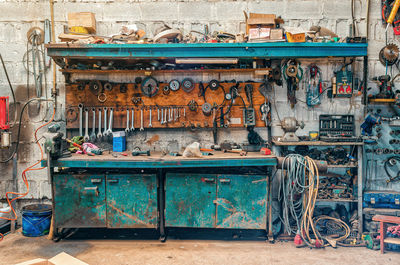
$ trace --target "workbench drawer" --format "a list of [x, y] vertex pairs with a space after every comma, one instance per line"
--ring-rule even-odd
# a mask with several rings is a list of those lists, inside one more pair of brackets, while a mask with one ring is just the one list
[[266, 176], [242, 175], [218, 175], [217, 192], [217, 197], [216, 201], [217, 209], [217, 213], [216, 228], [222, 228], [251, 229], [266, 229], [267, 221], [267, 180]]
[[166, 175], [165, 194], [165, 224], [169, 227], [182, 227], [205, 228], [211, 228], [215, 227], [216, 206], [213, 202], [216, 197], [216, 183], [217, 175], [169, 173]]
[[167, 227], [183, 227], [216, 228], [253, 229], [267, 229], [267, 177], [255, 175], [231, 175], [176, 173], [170, 173], [166, 175], [165, 194], [165, 222]]
[[106, 227], [106, 210], [105, 175], [91, 175], [79, 174], [73, 175], [65, 174], [56, 174], [53, 179], [54, 197], [55, 210], [54, 214], [55, 222], [55, 227], [60, 228], [75, 227], [73, 228], [90, 227]]
[[156, 174], [138, 174], [136, 175], [106, 175], [107, 190], [106, 194], [107, 206], [107, 227], [112, 228], [157, 228], [157, 189]]

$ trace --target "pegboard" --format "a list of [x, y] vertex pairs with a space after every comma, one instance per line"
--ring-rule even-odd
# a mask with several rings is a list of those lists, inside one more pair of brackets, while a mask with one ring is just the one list
[[[79, 128], [79, 104], [83, 104], [83, 106], [89, 110], [89, 127], [91, 132], [92, 126], [92, 107], [96, 112], [96, 128], [98, 125], [98, 111], [104, 107], [113, 108], [113, 129], [117, 130], [126, 128], [127, 110], [135, 109], [134, 117], [135, 128], [139, 128], [141, 121], [141, 109], [143, 112], [143, 120], [144, 128], [149, 128], [149, 121], [150, 107], [152, 110], [152, 128], [189, 128], [193, 126], [197, 128], [213, 128], [213, 113], [208, 116], [203, 114], [201, 107], [205, 102], [203, 97], [199, 96], [199, 84], [195, 83], [195, 87], [190, 93], [184, 92], [181, 87], [178, 91], [171, 91], [167, 96], [163, 92], [163, 88], [169, 84], [160, 82], [158, 93], [151, 98], [141, 95], [141, 102], [135, 105], [132, 101], [132, 97], [136, 96], [141, 93], [140, 85], [130, 84], [126, 84], [128, 90], [124, 93], [120, 93], [119, 84], [114, 84], [112, 91], [104, 91], [107, 97], [105, 102], [99, 102], [98, 97], [86, 86], [84, 90], [79, 90], [77, 84], [70, 84], [66, 85], [66, 123], [67, 129], [75, 129]], [[246, 107], [250, 107], [244, 88], [245, 84], [253, 84], [253, 107], [255, 111], [255, 127], [265, 127], [265, 123], [262, 119], [262, 115], [260, 111], [260, 106], [265, 102], [265, 98], [258, 90], [261, 83], [240, 83], [239, 90], [239, 94], [243, 97]], [[237, 128], [244, 128], [243, 117], [244, 105], [240, 98], [236, 98], [230, 112], [225, 119], [227, 124], [230, 119], [228, 127]], [[180, 109], [180, 119], [162, 125], [158, 117], [158, 109], [167, 107], [176, 108]], [[212, 90], [208, 88], [206, 92], [206, 101], [212, 105], [215, 104], [219, 105], [223, 103], [224, 93], [222, 89]], [[198, 106], [196, 111], [189, 110], [188, 104], [191, 100], [195, 100]], [[229, 92], [230, 88], [236, 83], [220, 83], [225, 92]], [[230, 101], [224, 102], [224, 110], [226, 113]], [[221, 114], [218, 109], [215, 114], [218, 119]], [[104, 126], [104, 116], [101, 124]], [[207, 82], [202, 84], [207, 87]]]

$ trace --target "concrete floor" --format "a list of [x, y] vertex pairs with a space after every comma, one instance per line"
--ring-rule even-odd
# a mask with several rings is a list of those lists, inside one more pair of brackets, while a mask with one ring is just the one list
[[366, 264], [400, 264], [400, 252], [388, 252], [382, 255], [377, 251], [370, 250], [363, 248], [314, 249], [303, 248], [299, 249], [295, 248], [291, 242], [278, 242], [271, 244], [261, 241], [228, 241], [206, 240], [168, 240], [165, 244], [155, 240], [118, 240], [114, 239], [64, 240], [57, 243], [48, 240], [44, 237], [36, 238], [27, 238], [17, 233], [6, 236], [0, 244], [0, 264], [13, 264], [35, 258], [49, 258], [63, 251], [80, 259], [90, 264], [105, 264], [109, 265], [116, 264], [244, 264], [328, 264], [355, 264], [359, 265]]

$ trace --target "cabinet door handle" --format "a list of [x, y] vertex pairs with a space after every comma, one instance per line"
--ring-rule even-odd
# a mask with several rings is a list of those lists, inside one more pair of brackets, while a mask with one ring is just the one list
[[204, 178], [204, 181], [208, 183], [215, 183], [215, 178]]
[[96, 183], [101, 183], [102, 181], [102, 179], [100, 178], [93, 178], [92, 180], [91, 178], [91, 183], [95, 184]]
[[84, 190], [87, 191], [93, 191], [97, 197], [99, 194], [98, 187], [97, 186], [95, 187], [84, 187]]
[[223, 178], [224, 179], [220, 179], [220, 183], [230, 183], [231, 181], [231, 179]]
[[117, 183], [120, 181], [117, 179], [108, 179], [107, 182], [112, 183]]

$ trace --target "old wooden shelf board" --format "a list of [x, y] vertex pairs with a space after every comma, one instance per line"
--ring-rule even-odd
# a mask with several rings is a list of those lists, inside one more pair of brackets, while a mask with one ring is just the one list
[[96, 70], [92, 69], [88, 70], [74, 69], [60, 69], [60, 72], [70, 74], [139, 74], [148, 75], [157, 74], [172, 73], [176, 74], [179, 73], [190, 74], [213, 73], [255, 73], [257, 76], [259, 72], [262, 75], [266, 74], [266, 72], [271, 70], [271, 68], [264, 68], [248, 69], [235, 68], [231, 69], [196, 69], [186, 70], [182, 69], [170, 70]]

